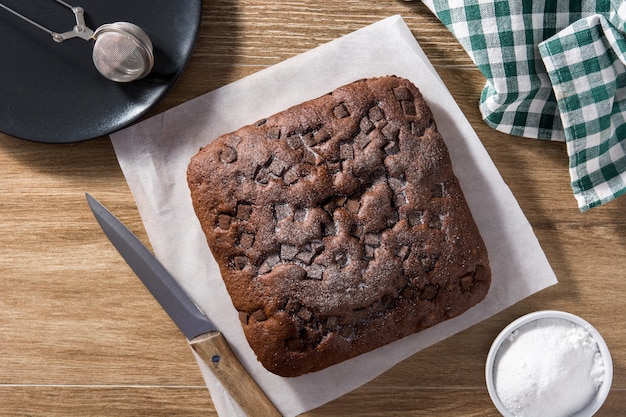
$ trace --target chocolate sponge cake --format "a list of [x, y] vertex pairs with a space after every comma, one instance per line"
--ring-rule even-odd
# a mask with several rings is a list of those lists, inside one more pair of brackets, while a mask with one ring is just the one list
[[249, 342], [260, 362], [271, 372], [289, 378], [322, 369], [394, 341], [458, 315], [480, 302], [488, 292], [491, 276], [487, 251], [452, 169], [448, 151], [436, 127], [432, 113], [416, 87], [408, 80], [391, 76], [358, 81], [217, 138], [192, 158], [187, 172], [193, 205]]

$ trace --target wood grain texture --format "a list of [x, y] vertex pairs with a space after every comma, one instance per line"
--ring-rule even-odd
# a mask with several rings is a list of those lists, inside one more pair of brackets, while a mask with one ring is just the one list
[[239, 406], [246, 416], [253, 417], [282, 417], [271, 401], [248, 373], [232, 350], [223, 335], [217, 331], [202, 334], [189, 341], [189, 344], [214, 374], [225, 389]]
[[[107, 137], [77, 144], [49, 145], [22, 141], [0, 134], [0, 416], [216, 416], [199, 370], [185, 339], [102, 234], [85, 201], [87, 191], [104, 203], [142, 239], [147, 241], [137, 210]], [[206, 0], [197, 46], [182, 79], [149, 115], [162, 111], [396, 13], [401, 14], [473, 126], [532, 225], [560, 283], [467, 330], [410, 357], [366, 385], [305, 415], [310, 416], [496, 416], [484, 383], [484, 361], [491, 342], [504, 326], [522, 314], [541, 309], [557, 309], [579, 314], [597, 327], [611, 348], [615, 369], [612, 391], [598, 416], [626, 416], [626, 331], [622, 321], [626, 314], [626, 197], [583, 214], [578, 211], [570, 186], [565, 145], [513, 137], [493, 131], [482, 122], [477, 103], [485, 81], [458, 43], [421, 2], [394, 0], [310, 0], [277, 2], [264, 0]]]

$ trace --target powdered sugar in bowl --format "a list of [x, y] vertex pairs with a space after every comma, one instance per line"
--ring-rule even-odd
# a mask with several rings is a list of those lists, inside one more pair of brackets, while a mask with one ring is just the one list
[[612, 381], [613, 367], [610, 353], [604, 340], [594, 327], [581, 318], [572, 314], [558, 311], [539, 311], [524, 316], [514, 321], [503, 330], [494, 341], [488, 355], [486, 365], [486, 380], [489, 394], [499, 412], [506, 417], [590, 417], [599, 410], [608, 395]]

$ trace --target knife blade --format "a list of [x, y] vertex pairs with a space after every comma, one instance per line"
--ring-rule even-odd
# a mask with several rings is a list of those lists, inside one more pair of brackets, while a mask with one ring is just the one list
[[186, 337], [190, 345], [212, 371], [230, 395], [239, 405], [244, 413], [249, 416], [282, 416], [239, 361], [222, 334], [180, 286], [167, 270], [141, 241], [116, 217], [91, 195], [86, 194], [87, 201], [95, 217], [105, 234], [127, 263], [157, 300]]

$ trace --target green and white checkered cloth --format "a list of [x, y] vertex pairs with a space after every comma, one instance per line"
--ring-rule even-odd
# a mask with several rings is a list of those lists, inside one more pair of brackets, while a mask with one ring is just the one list
[[496, 129], [513, 135], [566, 142], [570, 163], [571, 186], [582, 212], [626, 194], [626, 2], [611, 0], [602, 1], [422, 0], [458, 39], [487, 80], [480, 101], [480, 109], [486, 123]]

